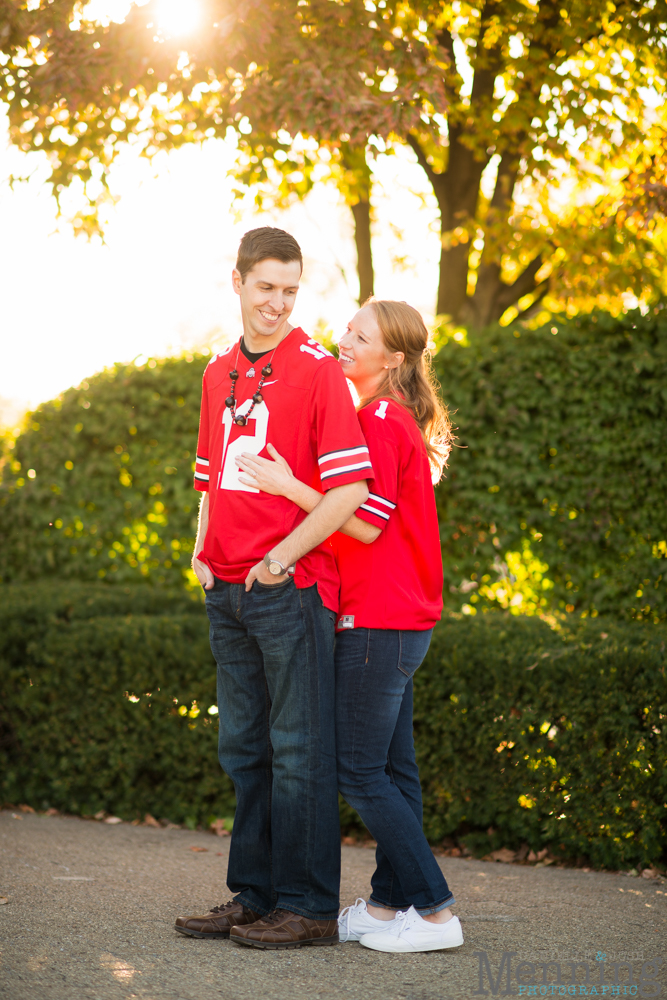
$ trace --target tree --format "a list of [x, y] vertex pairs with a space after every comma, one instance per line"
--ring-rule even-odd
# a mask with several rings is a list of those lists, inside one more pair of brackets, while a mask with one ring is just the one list
[[[370, 250], [370, 176], [364, 153], [369, 135], [417, 125], [422, 97], [412, 100], [415, 74], [420, 70], [410, 46], [393, 37], [389, 26], [373, 27], [362, 2], [338, 4], [320, 0], [304, 5], [288, 0], [246, 0], [232, 11], [218, 0], [203, 4], [208, 30], [187, 39], [188, 51], [183, 51], [183, 42], [161, 28], [159, 2], [133, 8], [123, 23], [83, 23], [73, 0], [59, 0], [28, 11], [16, 0], [0, 0], [0, 44], [7, 55], [0, 72], [0, 96], [9, 103], [10, 136], [23, 150], [45, 149], [52, 166], [51, 181], [56, 197], [77, 177], [86, 184], [99, 179], [105, 186], [109, 170], [122, 144], [134, 141], [145, 155], [226, 134], [230, 126], [235, 127], [242, 151], [247, 150], [250, 183], [264, 170], [262, 161], [281, 162], [273, 155], [282, 148], [278, 137], [289, 127], [290, 141], [300, 131], [316, 138], [333, 156], [339, 183], [354, 216], [360, 272], [360, 298], [372, 291], [372, 264]], [[402, 67], [403, 89], [399, 94], [385, 93], [374, 82], [396, 65]], [[96, 210], [107, 194], [104, 188], [101, 196], [92, 196], [92, 208], [74, 223], [89, 233], [98, 225]], [[254, 128], [245, 125], [252, 112]]]
[[[630, 289], [639, 296], [659, 283], [654, 267], [645, 268], [646, 256], [653, 265], [658, 251], [652, 240], [654, 216], [627, 215], [622, 208], [664, 173], [664, 123], [655, 121], [648, 129], [644, 88], [652, 87], [664, 95], [666, 14], [664, 4], [570, 0], [527, 3], [493, 0], [477, 5], [426, 2], [413, 4], [424, 36], [442, 51], [448, 67], [443, 80], [448, 104], [441, 127], [413, 130], [405, 137], [432, 184], [441, 211], [442, 249], [437, 311], [476, 325], [489, 324], [529, 295], [526, 311], [532, 311], [552, 288], [561, 302], [600, 283], [611, 296]], [[576, 206], [575, 241], [571, 240], [572, 217], [549, 198], [549, 187], [570, 172], [583, 172], [604, 183], [615, 167], [615, 191], [602, 190], [590, 203]], [[497, 172], [488, 197], [482, 190], [482, 178], [493, 164]], [[583, 282], [574, 274], [586, 263], [589, 271]], [[622, 274], [614, 265], [622, 258]]]
[[[365, 201], [366, 178], [344, 166], [352, 150], [358, 164], [371, 136], [409, 144], [431, 183], [440, 208], [442, 249], [436, 312], [472, 325], [484, 325], [512, 314], [527, 317], [546, 300], [553, 309], [593, 303], [618, 305], [627, 291], [643, 299], [660, 292], [664, 278], [665, 124], [659, 101], [664, 98], [667, 57], [662, 40], [667, 26], [664, 3], [599, 0], [486, 0], [477, 6], [465, 2], [368, 0], [245, 0], [232, 10], [219, 0], [201, 0], [206, 29], [179, 40], [160, 27], [158, 3], [132, 8], [123, 24], [83, 23], [72, 0], [57, 0], [28, 12], [17, 0], [0, 0], [0, 44], [7, 57], [1, 76], [0, 94], [9, 102], [12, 139], [24, 149], [45, 149], [51, 157], [55, 194], [74, 179], [104, 178], [121, 144], [132, 141], [146, 154], [235, 130], [248, 161], [247, 177], [257, 181], [279, 168], [288, 190], [307, 190], [323, 152], [356, 183], [348, 186], [356, 224], [359, 260], [370, 259], [370, 201]], [[293, 170], [289, 161], [297, 137], [315, 140], [317, 153], [303, 158], [306, 170]], [[77, 220], [86, 231], [94, 227], [94, 212]], [[645, 100], [653, 93], [656, 107], [650, 115]]]

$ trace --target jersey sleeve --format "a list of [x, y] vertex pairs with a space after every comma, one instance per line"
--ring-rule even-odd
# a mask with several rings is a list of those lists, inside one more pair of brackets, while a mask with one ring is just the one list
[[362, 433], [357, 415], [347, 383], [337, 362], [322, 364], [312, 384], [311, 407], [311, 419], [316, 439], [319, 473], [322, 487], [325, 491], [349, 483], [373, 478], [373, 471], [366, 442]]
[[400, 470], [400, 448], [395, 436], [395, 429], [385, 422], [386, 405], [381, 402], [361, 411], [360, 423], [368, 444], [374, 477], [369, 483], [369, 497], [356, 511], [357, 517], [381, 529], [385, 528], [397, 506]]
[[209, 428], [208, 397], [205, 375], [202, 385], [202, 393], [199, 430], [195, 463], [194, 480], [194, 489], [204, 492], [209, 491]]

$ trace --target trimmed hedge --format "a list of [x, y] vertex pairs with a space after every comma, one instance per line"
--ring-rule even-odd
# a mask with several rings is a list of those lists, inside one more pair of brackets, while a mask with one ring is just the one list
[[425, 803], [425, 831], [434, 843], [446, 835], [458, 835], [476, 855], [503, 846], [517, 848], [523, 841], [536, 850], [543, 845], [567, 859], [587, 858], [596, 866], [616, 868], [667, 861], [667, 679], [665, 675], [667, 628], [599, 620], [570, 633], [556, 633], [539, 619], [499, 613], [442, 622], [436, 630], [427, 661], [415, 678], [415, 731]]
[[444, 398], [455, 413], [459, 439], [446, 477], [437, 489], [445, 578], [445, 601], [458, 611], [464, 601], [480, 607], [493, 599], [521, 614], [541, 608], [579, 616], [607, 615], [649, 621], [667, 621], [667, 308], [659, 306], [643, 317], [638, 310], [617, 317], [601, 312], [553, 321], [537, 330], [498, 327], [470, 335], [469, 346], [450, 340], [435, 359]]
[[209, 648], [207, 622], [201, 600], [180, 592], [163, 592], [147, 586], [66, 585], [60, 588], [44, 584], [0, 588], [0, 798], [85, 815], [105, 810], [129, 819], [147, 813], [191, 826], [234, 813], [233, 785], [217, 764], [217, 721], [206, 710], [216, 703], [215, 665]]
[[[470, 618], [447, 618], [437, 627], [428, 657], [415, 679], [415, 734], [424, 791], [426, 833], [433, 843], [455, 836], [477, 855], [498, 847], [547, 846], [562, 857], [614, 868], [667, 861], [667, 683], [665, 675], [667, 628], [629, 623], [590, 622], [574, 632], [557, 633], [538, 618], [517, 618], [501, 612]], [[129, 819], [148, 813], [191, 825], [233, 812], [233, 789], [216, 762], [217, 719], [206, 711], [215, 703], [215, 669], [208, 646], [207, 622], [200, 598], [141, 586], [44, 585], [0, 587], [0, 795], [5, 801], [86, 814], [103, 809]], [[342, 821], [354, 824], [354, 813], [343, 807]]]

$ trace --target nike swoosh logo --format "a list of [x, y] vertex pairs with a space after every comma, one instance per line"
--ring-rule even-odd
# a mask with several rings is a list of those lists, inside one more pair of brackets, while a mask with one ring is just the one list
[[265, 382], [264, 385], [265, 386], [273, 384], [274, 384], [279, 380], [273, 380], [269, 382]]

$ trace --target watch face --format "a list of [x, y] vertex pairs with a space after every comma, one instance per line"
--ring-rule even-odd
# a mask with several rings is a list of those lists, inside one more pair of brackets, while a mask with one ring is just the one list
[[282, 571], [282, 568], [279, 563], [275, 562], [271, 562], [269, 566], [269, 570], [271, 574], [276, 575], [281, 575]]

